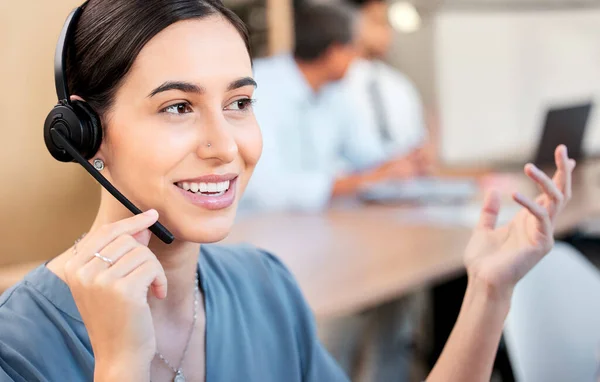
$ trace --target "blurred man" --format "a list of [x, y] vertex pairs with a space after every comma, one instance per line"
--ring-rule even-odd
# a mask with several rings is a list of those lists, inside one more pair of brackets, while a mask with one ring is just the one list
[[[242, 209], [263, 210], [320, 210], [326, 207], [332, 196], [351, 193], [367, 182], [409, 176], [404, 160], [384, 162], [390, 155], [382, 149], [379, 136], [365, 126], [368, 122], [358, 113], [342, 80], [356, 55], [356, 13], [340, 6], [304, 4], [295, 11], [295, 45], [293, 53], [257, 60], [254, 64], [254, 75], [258, 85], [254, 110], [263, 134], [263, 154], [242, 200]], [[364, 352], [363, 344], [371, 337], [369, 348], [375, 348], [375, 367], [390, 376], [389, 369], [393, 368], [393, 379], [381, 379], [377, 381], [404, 381], [408, 371], [410, 349], [405, 346], [404, 331], [397, 328], [403, 323], [389, 322], [400, 317], [398, 304], [385, 307], [350, 317], [322, 326], [322, 334], [329, 349], [354, 380], [357, 372], [355, 368]], [[365, 330], [374, 325], [378, 327], [369, 334]]]
[[388, 156], [403, 157], [407, 172], [416, 175], [423, 173], [429, 164], [425, 152], [431, 149], [427, 141], [427, 132], [425, 127], [422, 103], [417, 89], [405, 75], [382, 61], [389, 52], [394, 32], [389, 22], [387, 1], [383, 0], [349, 0], [359, 10], [359, 25], [356, 43], [358, 58], [353, 63], [346, 78], [353, 98], [353, 104], [365, 123], [362, 128], [368, 129], [379, 138], [380, 149]]
[[257, 101], [254, 110], [262, 131], [264, 144], [262, 158], [249, 185], [242, 203], [242, 207], [264, 210], [322, 210], [334, 195], [351, 193], [366, 182], [403, 175], [404, 169], [396, 166], [394, 162], [383, 163], [386, 156], [380, 149], [378, 138], [369, 129], [365, 129], [359, 115], [355, 115], [346, 91], [337, 82], [343, 78], [356, 54], [354, 43], [355, 17], [349, 9], [324, 5], [303, 5], [295, 13], [295, 46], [293, 54], [286, 54], [254, 61], [254, 75], [259, 85], [255, 94]]

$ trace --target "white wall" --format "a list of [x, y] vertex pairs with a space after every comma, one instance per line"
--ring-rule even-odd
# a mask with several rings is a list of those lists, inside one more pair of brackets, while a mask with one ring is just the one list
[[528, 160], [533, 156], [548, 106], [566, 104], [594, 97], [598, 109], [592, 114], [586, 138], [587, 152], [600, 153], [600, 9], [515, 12], [470, 12], [448, 11], [439, 13], [435, 20], [435, 37], [434, 41], [437, 94], [442, 133], [441, 157], [448, 163], [463, 163], [475, 161], [492, 162], [520, 162]]

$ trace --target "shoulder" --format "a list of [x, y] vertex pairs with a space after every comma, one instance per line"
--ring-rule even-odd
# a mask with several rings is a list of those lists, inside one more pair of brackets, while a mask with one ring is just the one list
[[[56, 280], [50, 279], [53, 275], [42, 266], [27, 275], [25, 279], [6, 291], [0, 298], [0, 369], [13, 378], [31, 380], [52, 380], [66, 375], [79, 376], [86, 372], [80, 365], [70, 361], [70, 351], [76, 351], [80, 359], [92, 360], [91, 354], [88, 350], [87, 333], [82, 322], [75, 317], [75, 313], [60, 308], [52, 297], [59, 296], [62, 290], [51, 290]], [[64, 299], [71, 298], [69, 294], [60, 296]], [[88, 372], [94, 368], [89, 364]]]
[[[44, 305], [41, 297], [27, 282], [22, 281], [17, 284], [5, 292], [0, 298], [0, 332], [0, 360], [1, 358], [0, 368], [19, 364], [33, 355], [34, 348], [33, 344], [45, 337], [44, 328], [37, 323], [42, 319], [44, 314], [42, 306]], [[8, 365], [1, 365], [4, 363]]]
[[32, 282], [31, 277], [38, 278], [41, 272], [38, 268], [26, 276], [27, 277], [3, 293], [0, 297], [0, 320], [3, 324], [0, 327], [0, 341], [5, 341], [14, 337], [25, 328], [36, 331], [41, 327], [40, 322], [50, 314], [50, 311], [55, 311], [62, 314], [48, 299], [40, 289], [40, 285]]

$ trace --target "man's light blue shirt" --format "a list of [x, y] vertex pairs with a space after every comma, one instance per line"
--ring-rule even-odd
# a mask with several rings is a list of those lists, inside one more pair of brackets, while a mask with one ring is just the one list
[[291, 55], [286, 54], [254, 61], [254, 74], [258, 87], [255, 93], [256, 102], [254, 110], [263, 135], [263, 154], [242, 200], [242, 208], [266, 210], [318, 210], [325, 207], [331, 196], [334, 181], [340, 174], [359, 170], [374, 166], [383, 161], [385, 157], [380, 148], [377, 137], [367, 129], [363, 129], [360, 120], [351, 104], [349, 95], [341, 84], [328, 85], [317, 93], [310, 87]]

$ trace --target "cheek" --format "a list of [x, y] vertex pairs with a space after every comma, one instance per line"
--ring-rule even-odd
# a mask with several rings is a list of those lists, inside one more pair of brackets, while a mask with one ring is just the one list
[[132, 180], [137, 179], [137, 183], [142, 182], [150, 185], [160, 179], [180, 162], [196, 140], [190, 129], [179, 128], [174, 125], [174, 129], [165, 128], [156, 121], [148, 120], [146, 121], [138, 121], [134, 124], [127, 126], [114, 126], [107, 137], [112, 155], [111, 161], [114, 165], [114, 171], [110, 171], [114, 177], [125, 176]]
[[378, 40], [380, 45], [385, 45], [389, 44], [391, 40], [393, 35], [393, 30], [392, 32], [391, 28], [386, 25], [381, 25], [383, 26], [380, 26], [378, 31], [377, 40]]
[[240, 157], [245, 166], [244, 171], [247, 175], [247, 179], [250, 176], [260, 158], [262, 151], [262, 136], [258, 125], [254, 119], [252, 124], [245, 126], [237, 131], [235, 139], [237, 144]]

